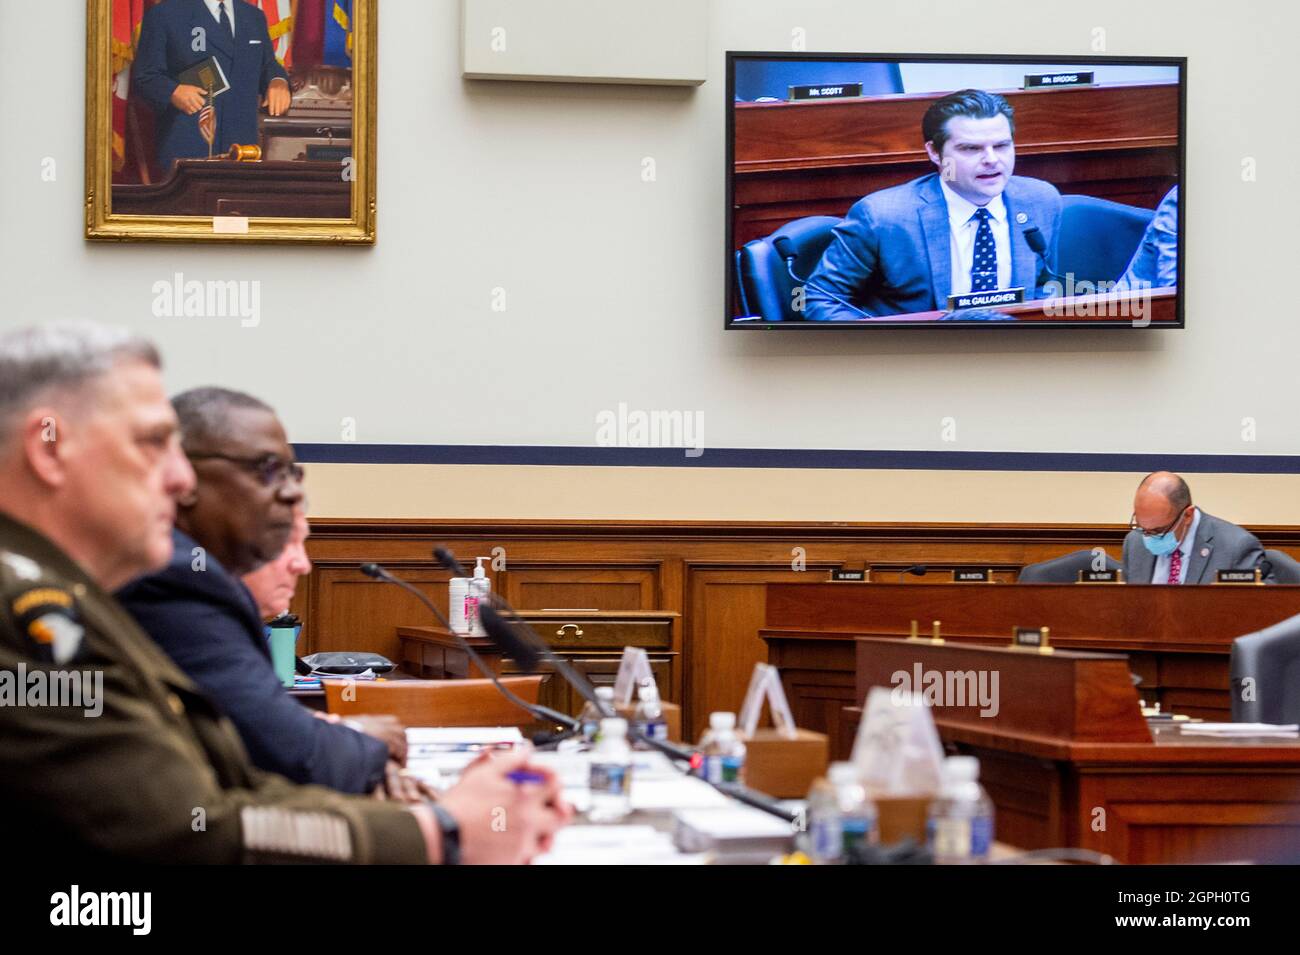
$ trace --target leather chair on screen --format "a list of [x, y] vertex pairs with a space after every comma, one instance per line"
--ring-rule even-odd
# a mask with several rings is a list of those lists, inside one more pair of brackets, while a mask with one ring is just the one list
[[1300, 562], [1284, 552], [1267, 548], [1264, 553], [1266, 561], [1271, 565], [1271, 582], [1279, 584], [1300, 584]]
[[[1017, 579], [1017, 583], [1077, 583], [1079, 571], [1092, 570], [1093, 554], [1092, 549], [1083, 549], [1054, 559], [1027, 565], [1021, 569]], [[1105, 559], [1105, 570], [1113, 570], [1119, 569], [1123, 566], [1106, 554]]]
[[1237, 638], [1233, 643], [1230, 659], [1230, 685], [1232, 718], [1234, 722], [1300, 723], [1300, 614], [1263, 630]]
[[842, 219], [831, 216], [812, 216], [791, 221], [768, 236], [746, 243], [736, 254], [736, 261], [741, 311], [744, 316], [760, 316], [767, 322], [802, 321], [803, 316], [792, 309], [794, 281], [790, 275], [785, 260], [777, 251], [774, 243], [781, 238], [788, 238], [795, 254], [794, 273], [804, 280], [814, 271], [831, 239], [831, 231]]
[[1123, 275], [1154, 215], [1154, 211], [1084, 195], [1063, 195], [1055, 270], [1062, 276], [1073, 275], [1075, 282], [1116, 281]]

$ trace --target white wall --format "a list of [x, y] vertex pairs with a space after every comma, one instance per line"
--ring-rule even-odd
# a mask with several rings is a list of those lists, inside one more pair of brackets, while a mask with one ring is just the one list
[[[1297, 447], [1295, 364], [1300, 338], [1294, 300], [1297, 126], [1292, 105], [1300, 6], [1277, 2], [1235, 6], [1201, 0], [1099, 0], [1079, 5], [1005, 0], [916, 0], [902, 5], [844, 0], [713, 0], [710, 77], [698, 90], [462, 81], [457, 0], [384, 0], [380, 14], [379, 245], [371, 250], [87, 245], [82, 237], [84, 16], [83, 0], [0, 0], [7, 28], [0, 32], [0, 209], [1, 327], [64, 316], [86, 316], [137, 326], [163, 342], [174, 388], [214, 381], [251, 390], [279, 405], [294, 441], [338, 441], [342, 417], [355, 417], [362, 442], [594, 444], [596, 414], [619, 405], [703, 411], [711, 446], [1293, 454]], [[1095, 26], [1106, 28], [1108, 54], [1189, 55], [1188, 329], [1143, 333], [1050, 330], [787, 334], [722, 330], [724, 50], [788, 49], [798, 27], [813, 51], [1040, 53], [1057, 60], [1090, 53]], [[262, 282], [262, 322], [248, 330], [233, 319], [165, 320], [152, 317], [153, 284], [177, 272], [193, 278]], [[957, 417], [957, 442], [941, 442], [940, 419]], [[1241, 419], [1258, 419], [1258, 441], [1242, 442]], [[1242, 159], [1258, 162], [1258, 182], [1242, 183]], [[44, 157], [57, 160], [57, 182], [39, 178]], [[492, 289], [506, 289], [508, 311], [492, 312]], [[642, 182], [642, 158], [656, 160], [657, 182]], [[453, 409], [473, 397], [478, 412], [470, 417]]]

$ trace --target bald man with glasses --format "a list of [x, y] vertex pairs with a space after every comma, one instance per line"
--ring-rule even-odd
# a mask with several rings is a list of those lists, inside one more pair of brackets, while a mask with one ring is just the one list
[[1123, 544], [1123, 567], [1126, 583], [1168, 585], [1213, 584], [1219, 570], [1254, 571], [1265, 558], [1263, 547], [1255, 536], [1242, 528], [1204, 512], [1192, 504], [1191, 491], [1182, 477], [1163, 470], [1144, 477], [1136, 493], [1130, 531]]
[[275, 561], [286, 547], [303, 501], [303, 467], [296, 462], [280, 420], [268, 405], [249, 395], [222, 388], [197, 388], [174, 397], [172, 402], [179, 423], [182, 447], [198, 478], [192, 490], [179, 500], [173, 537], [174, 553], [169, 566], [128, 586], [117, 594], [120, 601], [159, 646], [212, 697], [237, 726], [254, 765], [300, 783], [315, 783], [348, 793], [369, 793], [395, 779], [391, 764], [405, 762], [405, 733], [393, 719], [363, 716], [351, 726], [318, 720], [291, 698], [274, 673], [258, 604], [240, 578]]

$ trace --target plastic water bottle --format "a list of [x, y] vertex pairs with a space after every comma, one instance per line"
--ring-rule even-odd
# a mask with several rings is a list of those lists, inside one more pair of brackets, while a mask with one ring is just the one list
[[710, 715], [710, 729], [702, 736], [699, 748], [701, 759], [698, 774], [707, 781], [715, 783], [732, 782], [743, 783], [746, 748], [735, 733], [736, 715], [729, 712], [715, 712]]
[[[578, 717], [581, 728], [582, 738], [587, 744], [595, 743], [600, 733], [601, 721], [606, 717], [595, 704], [589, 701], [584, 706]], [[597, 698], [606, 708], [606, 712], [614, 713], [614, 692], [612, 687], [599, 687], [594, 690]]]
[[590, 769], [590, 805], [587, 817], [593, 822], [616, 822], [626, 817], [631, 809], [630, 797], [631, 775], [631, 752], [627, 742], [627, 720], [614, 717], [601, 720], [599, 739], [591, 758]]
[[[663, 716], [662, 708], [657, 687], [652, 680], [644, 680], [637, 690], [638, 701], [633, 718], [633, 726], [638, 733], [648, 738], [663, 741], [667, 740], [667, 723]], [[635, 743], [639, 747], [645, 747], [645, 743]]]
[[818, 780], [811, 790], [808, 802], [809, 855], [819, 864], [838, 864], [849, 861], [852, 849], [878, 842], [877, 808], [867, 794], [856, 765], [848, 762], [835, 762], [830, 765], [827, 778]]
[[928, 828], [929, 844], [937, 864], [979, 863], [987, 861], [994, 836], [994, 805], [979, 782], [979, 760], [970, 756], [951, 756], [946, 759], [942, 768], [940, 793], [929, 807]]

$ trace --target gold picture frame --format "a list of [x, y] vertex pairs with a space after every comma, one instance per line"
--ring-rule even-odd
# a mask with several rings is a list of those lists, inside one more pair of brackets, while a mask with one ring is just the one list
[[276, 216], [123, 214], [113, 212], [114, 139], [113, 112], [114, 52], [112, 26], [113, 0], [87, 0], [86, 147], [85, 236], [90, 241], [122, 241], [327, 244], [374, 244], [376, 240], [377, 22], [377, 0], [353, 0], [351, 11], [351, 58], [352, 110], [350, 163], [350, 218], [293, 218]]

